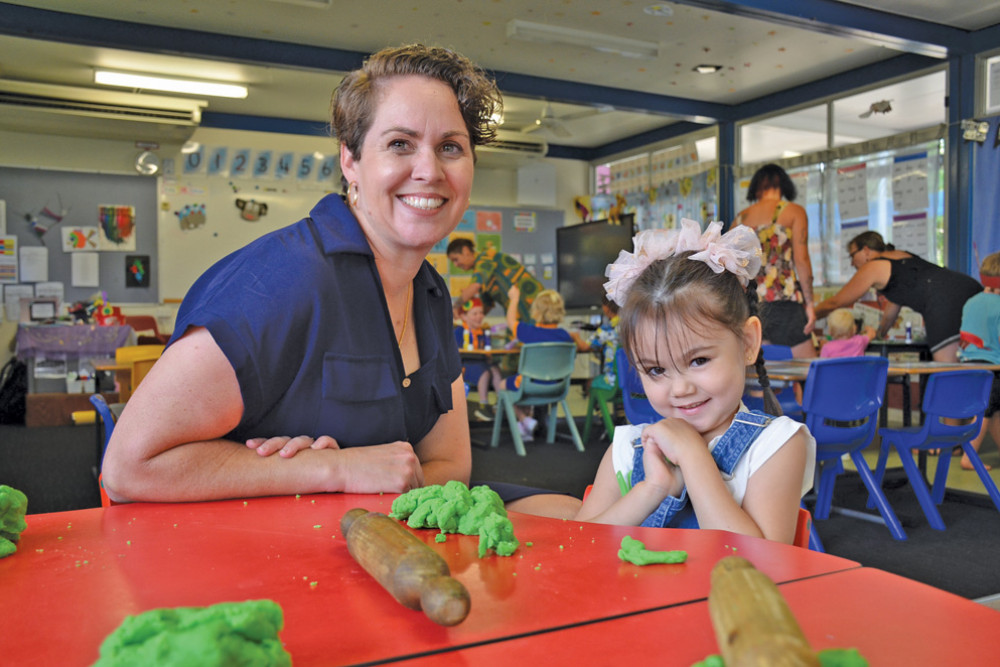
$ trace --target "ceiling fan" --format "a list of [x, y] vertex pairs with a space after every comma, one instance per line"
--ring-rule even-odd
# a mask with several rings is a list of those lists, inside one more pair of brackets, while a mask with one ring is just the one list
[[556, 116], [550, 102], [546, 102], [540, 115], [530, 124], [521, 131], [527, 133], [539, 131], [547, 132], [556, 137], [565, 138], [572, 136], [570, 129], [566, 126], [567, 122], [607, 112], [615, 109], [609, 105], [603, 105], [560, 116]]

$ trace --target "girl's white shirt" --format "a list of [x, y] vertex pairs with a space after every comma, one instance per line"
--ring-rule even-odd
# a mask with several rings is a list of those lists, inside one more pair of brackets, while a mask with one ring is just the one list
[[[800, 497], [805, 495], [813, 486], [815, 467], [816, 443], [805, 425], [788, 417], [783, 416], [774, 418], [764, 429], [737, 463], [732, 475], [720, 474], [734, 499], [741, 506], [750, 477], [800, 429], [806, 434], [807, 446], [807, 458], [802, 480]], [[615, 471], [630, 479], [633, 467], [634, 454], [633, 441], [640, 436], [646, 424], [639, 425], [620, 425], [615, 427], [612, 445], [612, 460]], [[713, 450], [721, 436], [716, 436], [709, 444], [709, 451]], [[741, 403], [740, 412], [749, 412], [746, 406]]]

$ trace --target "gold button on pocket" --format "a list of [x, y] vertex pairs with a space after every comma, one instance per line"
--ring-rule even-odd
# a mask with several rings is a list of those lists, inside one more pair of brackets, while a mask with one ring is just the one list
[[403, 388], [407, 388], [410, 386], [411, 382], [410, 377], [409, 379], [408, 377], [403, 379], [402, 384]]

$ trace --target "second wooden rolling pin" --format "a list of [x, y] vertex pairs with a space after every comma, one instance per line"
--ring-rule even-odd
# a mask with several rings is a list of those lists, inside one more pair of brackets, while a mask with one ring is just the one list
[[470, 610], [470, 598], [468, 592], [460, 582], [450, 576], [450, 569], [442, 557], [396, 521], [383, 514], [356, 508], [346, 512], [341, 521], [341, 529], [346, 539], [349, 552], [354, 559], [403, 605], [411, 609], [420, 610], [435, 623], [446, 626], [456, 625], [465, 619]]
[[787, 604], [774, 582], [745, 559], [737, 556], [730, 556], [721, 559], [712, 570], [708, 605], [720, 652], [727, 667], [791, 667], [820, 666], [819, 662]]

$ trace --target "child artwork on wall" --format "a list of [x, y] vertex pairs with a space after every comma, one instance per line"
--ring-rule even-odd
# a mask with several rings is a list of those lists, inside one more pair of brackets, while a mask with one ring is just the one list
[[98, 227], [93, 227], [65, 226], [61, 228], [62, 242], [62, 248], [64, 252], [94, 251], [98, 249]]
[[135, 209], [131, 206], [117, 205], [100, 205], [98, 215], [100, 233], [99, 238], [99, 249], [105, 251], [136, 251]]
[[150, 255], [126, 255], [125, 260], [125, 284], [126, 288], [137, 287], [149, 288], [150, 284]]

